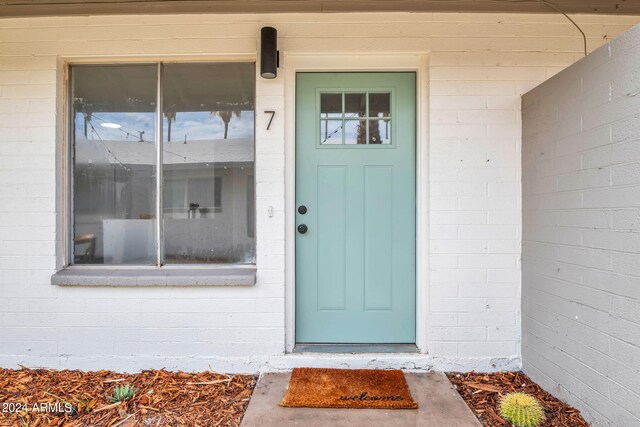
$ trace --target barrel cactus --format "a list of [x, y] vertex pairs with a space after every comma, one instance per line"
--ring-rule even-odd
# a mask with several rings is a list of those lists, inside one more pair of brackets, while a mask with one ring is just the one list
[[530, 395], [522, 393], [509, 393], [500, 400], [500, 415], [505, 419], [514, 425], [520, 427], [536, 427], [545, 420], [544, 411], [539, 401], [534, 397]]

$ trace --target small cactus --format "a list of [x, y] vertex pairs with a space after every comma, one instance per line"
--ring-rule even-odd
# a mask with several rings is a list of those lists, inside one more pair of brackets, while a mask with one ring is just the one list
[[536, 398], [530, 395], [522, 393], [509, 393], [502, 398], [499, 403], [500, 415], [505, 419], [514, 425], [520, 427], [535, 427], [545, 420], [545, 416], [542, 406]]
[[139, 390], [129, 384], [122, 386], [116, 386], [113, 391], [113, 395], [109, 397], [109, 401], [112, 403], [120, 402], [124, 401], [129, 400], [136, 396]]

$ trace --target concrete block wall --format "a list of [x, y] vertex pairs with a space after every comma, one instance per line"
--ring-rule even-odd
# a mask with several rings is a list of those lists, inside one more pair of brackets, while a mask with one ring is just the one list
[[581, 409], [587, 420], [602, 426], [640, 426], [640, 26], [636, 26], [523, 96], [523, 173], [522, 354], [524, 371], [549, 391]]
[[[429, 253], [420, 261], [428, 270], [427, 356], [432, 360], [421, 364], [436, 369], [514, 369], [520, 367], [520, 129], [520, 95], [582, 57], [582, 38], [564, 18], [553, 14], [382, 14], [183, 15], [50, 17], [0, 20], [0, 364], [124, 370], [159, 367], [194, 370], [249, 371], [273, 368], [273, 357], [285, 368], [285, 289], [294, 285], [285, 282], [285, 183], [286, 145], [285, 124], [285, 72], [273, 80], [256, 79], [257, 286], [244, 288], [62, 288], [49, 285], [50, 276], [60, 264], [62, 205], [60, 186], [64, 111], [64, 61], [257, 58], [259, 28], [271, 24], [279, 29], [279, 48], [283, 54], [363, 54], [408, 53], [425, 56], [426, 90], [429, 96], [428, 127], [419, 144], [428, 151]], [[640, 21], [640, 17], [576, 16], [587, 36], [590, 51]], [[265, 131], [269, 117], [260, 111], [277, 111], [270, 131]], [[273, 218], [266, 214], [273, 206]]]

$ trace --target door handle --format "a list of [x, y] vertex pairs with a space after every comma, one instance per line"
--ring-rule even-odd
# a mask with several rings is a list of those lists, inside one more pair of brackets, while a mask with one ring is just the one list
[[308, 229], [307, 225], [303, 224], [300, 224], [297, 228], [298, 232], [302, 234], [305, 234], [308, 230]]

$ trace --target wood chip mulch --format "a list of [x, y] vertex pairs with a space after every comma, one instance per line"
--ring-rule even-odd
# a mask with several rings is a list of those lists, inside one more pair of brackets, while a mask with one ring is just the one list
[[[87, 372], [65, 370], [31, 369], [10, 370], [0, 368], [0, 426], [27, 426], [31, 427], [60, 426], [70, 427], [91, 426], [121, 427], [190, 426], [198, 427], [221, 426], [238, 426], [247, 406], [256, 382], [256, 377], [249, 375], [227, 375], [211, 372], [192, 373], [149, 370], [134, 374], [122, 374], [109, 371]], [[122, 403], [110, 404], [108, 397], [112, 395], [114, 386], [128, 383], [140, 390], [133, 399]]]
[[447, 373], [448, 378], [483, 425], [490, 427], [508, 427], [512, 424], [504, 420], [499, 414], [498, 404], [501, 397], [509, 392], [520, 392], [532, 395], [540, 401], [545, 411], [546, 421], [539, 427], [588, 427], [589, 425], [582, 417], [579, 411], [554, 397], [545, 391], [527, 376], [520, 372], [479, 373], [474, 372], [462, 373]]

